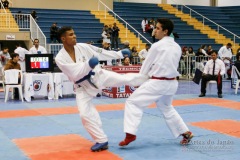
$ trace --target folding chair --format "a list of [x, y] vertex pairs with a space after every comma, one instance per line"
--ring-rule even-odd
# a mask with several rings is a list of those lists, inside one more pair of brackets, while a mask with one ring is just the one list
[[[6, 103], [9, 97], [8, 96], [10, 88], [18, 88], [20, 99], [21, 97], [22, 103], [23, 101], [23, 93], [22, 89], [23, 85], [22, 86], [23, 79], [23, 75], [21, 70], [15, 69], [11, 69], [9, 70], [5, 70], [4, 72], [4, 76], [5, 92], [5, 101]], [[19, 75], [20, 73], [20, 83], [18, 83]]]
[[211, 89], [213, 84], [217, 84], [217, 81], [211, 80], [212, 81], [208, 81], [206, 85], [206, 89], [207, 88], [209, 87], [209, 91], [211, 94]]

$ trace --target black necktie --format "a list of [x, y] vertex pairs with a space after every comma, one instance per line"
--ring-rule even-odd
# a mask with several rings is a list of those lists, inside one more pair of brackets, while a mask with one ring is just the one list
[[214, 75], [215, 69], [215, 59], [213, 62], [213, 70], [212, 75]]

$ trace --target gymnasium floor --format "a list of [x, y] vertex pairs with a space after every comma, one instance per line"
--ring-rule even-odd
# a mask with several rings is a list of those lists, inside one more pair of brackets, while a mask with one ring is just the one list
[[67, 97], [57, 100], [34, 99], [31, 103], [10, 100], [5, 104], [3, 92], [0, 93], [0, 160], [102, 160], [177, 160], [239, 160], [240, 156], [240, 89], [238, 95], [234, 95], [234, 89], [230, 89], [230, 82], [227, 81], [223, 83], [223, 99], [217, 98], [216, 90], [216, 86], [212, 86], [211, 94], [209, 90], [205, 98], [198, 98], [200, 87], [192, 82], [180, 81], [178, 91], [174, 99], [173, 104], [195, 136], [189, 146], [182, 146], [178, 143], [182, 138], [174, 139], [164, 121], [163, 116], [154, 106], [154, 104], [144, 111], [144, 115], [137, 136], [137, 140], [123, 149], [118, 146], [119, 141], [124, 138], [123, 127], [123, 112], [125, 99], [112, 99], [104, 97], [96, 98], [93, 101], [101, 115], [104, 129], [109, 139], [109, 149], [101, 152], [91, 152], [90, 148], [93, 144], [92, 140], [83, 127], [80, 120], [76, 106], [75, 98], [71, 97]]

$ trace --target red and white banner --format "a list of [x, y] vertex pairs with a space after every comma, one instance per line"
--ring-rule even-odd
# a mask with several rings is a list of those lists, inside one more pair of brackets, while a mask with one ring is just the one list
[[104, 66], [103, 68], [107, 70], [113, 71], [119, 73], [138, 73], [140, 70], [141, 66]]
[[[105, 89], [102, 90], [102, 95], [105, 96], [112, 98], [128, 98], [133, 92], [137, 87], [130, 86], [126, 86], [124, 85], [120, 87], [109, 87]], [[107, 70], [109, 70], [115, 72], [124, 74], [125, 73], [138, 73], [140, 70], [141, 66], [104, 66], [103, 68]]]

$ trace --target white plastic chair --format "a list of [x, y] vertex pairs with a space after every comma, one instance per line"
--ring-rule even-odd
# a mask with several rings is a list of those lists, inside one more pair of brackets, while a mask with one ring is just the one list
[[[240, 80], [239, 78], [238, 80], [238, 75], [240, 78], [240, 73], [237, 68], [233, 65], [232, 68], [233, 72], [235, 71], [237, 80], [236, 83], [236, 84], [235, 88], [236, 86], [235, 90], [235, 94], [237, 94], [239, 86]], [[233, 74], [233, 73], [232, 73], [232, 74]]]
[[[20, 99], [21, 97], [22, 103], [23, 101], [23, 93], [22, 89], [23, 75], [21, 70], [15, 69], [9, 69], [11, 70], [6, 70], [4, 71], [4, 75], [5, 91], [5, 101], [6, 103], [9, 97], [8, 96], [10, 88], [18, 88]], [[18, 81], [19, 73], [21, 77], [20, 79], [20, 83], [18, 85]]]
[[212, 81], [208, 81], [206, 85], [206, 89], [207, 88], [209, 87], [209, 91], [211, 94], [211, 89], [213, 84], [217, 84], [217, 81], [211, 80]]

